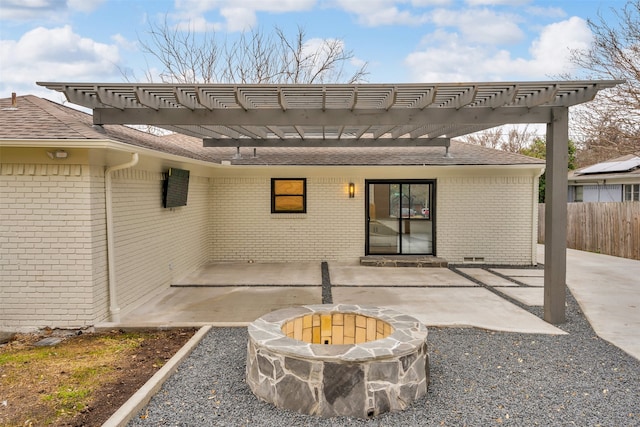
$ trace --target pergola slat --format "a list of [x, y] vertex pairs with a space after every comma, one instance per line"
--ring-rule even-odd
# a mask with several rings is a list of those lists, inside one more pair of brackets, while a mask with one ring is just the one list
[[530, 108], [551, 103], [554, 101], [558, 92], [558, 85], [550, 85], [540, 89], [526, 98], [525, 105]]
[[176, 87], [174, 90], [174, 95], [178, 103], [183, 106], [191, 110], [195, 110], [198, 106], [200, 104], [197, 95], [197, 91], [189, 91], [184, 88], [180, 87]]

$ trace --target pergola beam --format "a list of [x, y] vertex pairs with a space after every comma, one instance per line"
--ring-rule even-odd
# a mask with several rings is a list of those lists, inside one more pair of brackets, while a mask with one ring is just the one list
[[262, 139], [240, 138], [236, 139], [232, 138], [203, 138], [203, 147], [414, 147], [418, 146], [427, 147], [450, 147], [450, 138], [421, 138], [417, 139], [401, 138], [397, 139], [387, 138], [363, 138], [331, 139], [311, 138], [305, 139], [297, 138], [275, 139], [277, 138]]
[[420, 125], [431, 123], [474, 125], [489, 123], [496, 126], [503, 124], [549, 123], [551, 119], [551, 107], [508, 107], [496, 109], [490, 107], [456, 108], [442, 108], [380, 110], [376, 109], [355, 110], [345, 109], [293, 109], [285, 111], [278, 109], [250, 110], [246, 111], [241, 109], [226, 110], [220, 109], [213, 110], [201, 109], [192, 110], [185, 108], [160, 108], [156, 110], [149, 108], [129, 108], [122, 110], [111, 108], [95, 108], [93, 114], [94, 124], [143, 124], [159, 126], [166, 125], [205, 125], [213, 123], [224, 126], [290, 126], [294, 124], [298, 126], [316, 126], [341, 124], [347, 126], [369, 126], [373, 125], [396, 126], [400, 123], [405, 126]]

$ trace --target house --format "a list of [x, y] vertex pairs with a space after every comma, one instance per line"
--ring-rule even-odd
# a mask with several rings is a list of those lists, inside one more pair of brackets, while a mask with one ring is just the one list
[[607, 202], [640, 201], [640, 155], [629, 154], [570, 172], [568, 176], [568, 202]]
[[[92, 115], [32, 95], [0, 100], [0, 330], [42, 327], [81, 327], [108, 320], [112, 321], [166, 289], [176, 280], [211, 262], [284, 262], [357, 261], [363, 256], [380, 254], [436, 256], [454, 264], [471, 263], [526, 266], [536, 265], [538, 178], [546, 166], [541, 160], [457, 142], [450, 138], [505, 123], [542, 122], [557, 139], [557, 153], [566, 152], [567, 106], [590, 100], [601, 87], [609, 87], [616, 82], [533, 83], [507, 84], [270, 86], [256, 85], [188, 85], [41, 84], [64, 93], [70, 102], [94, 110]], [[545, 321], [561, 321], [564, 316], [564, 263], [555, 263], [565, 239], [554, 239], [555, 220], [549, 228], [550, 261], [545, 262], [545, 295]], [[178, 133], [154, 135], [124, 124], [158, 126]], [[548, 157], [547, 179], [563, 166]]]

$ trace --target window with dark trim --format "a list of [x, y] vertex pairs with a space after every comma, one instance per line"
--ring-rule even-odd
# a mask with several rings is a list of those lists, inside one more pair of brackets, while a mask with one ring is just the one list
[[577, 202], [583, 202], [584, 192], [584, 187], [582, 186], [576, 186], [574, 187], [575, 191], [574, 201]]
[[306, 178], [271, 178], [271, 213], [306, 213]]
[[623, 197], [624, 201], [640, 201], [640, 184], [624, 184], [624, 195]]

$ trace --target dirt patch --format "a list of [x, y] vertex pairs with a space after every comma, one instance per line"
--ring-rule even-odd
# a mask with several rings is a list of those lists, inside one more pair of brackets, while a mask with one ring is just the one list
[[44, 338], [54, 338], [56, 334], [51, 333], [16, 335], [13, 341], [0, 346], [0, 426], [100, 426], [192, 337], [196, 330], [190, 329], [150, 330], [130, 332], [115, 331], [66, 336], [57, 345], [40, 347], [35, 344]]

